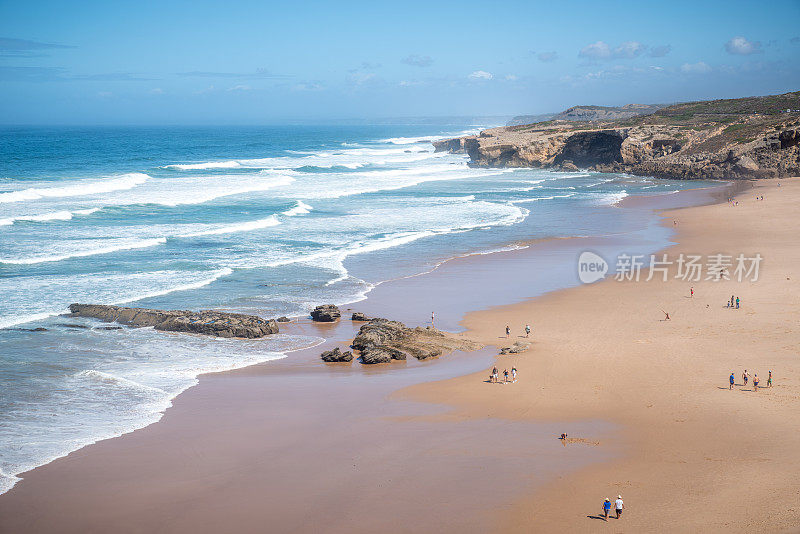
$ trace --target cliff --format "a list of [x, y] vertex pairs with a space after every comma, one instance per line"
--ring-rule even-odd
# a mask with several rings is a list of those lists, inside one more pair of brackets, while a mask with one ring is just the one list
[[506, 126], [523, 125], [552, 120], [579, 121], [601, 121], [627, 119], [641, 115], [646, 115], [654, 113], [666, 105], [629, 104], [620, 107], [592, 106], [574, 106], [559, 113], [519, 116], [513, 117]]
[[469, 154], [471, 167], [538, 167], [571, 170], [582, 168], [603, 172], [625, 172], [631, 174], [680, 179], [703, 179], [779, 177], [800, 175], [800, 91], [781, 95], [686, 103], [665, 107], [649, 115], [617, 120], [582, 122], [555, 120], [527, 125], [509, 126], [482, 131], [479, 135], [433, 142], [437, 150]]

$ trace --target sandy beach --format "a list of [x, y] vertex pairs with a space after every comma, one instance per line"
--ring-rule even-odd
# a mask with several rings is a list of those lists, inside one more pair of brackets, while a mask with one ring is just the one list
[[[709, 532], [762, 530], [772, 532], [796, 532], [800, 524], [800, 487], [796, 475], [800, 466], [800, 438], [796, 432], [800, 367], [796, 359], [800, 343], [796, 314], [800, 303], [800, 251], [797, 247], [799, 180], [762, 180], [737, 196], [738, 205], [723, 203], [664, 212], [665, 225], [677, 221], [677, 245], [666, 251], [671, 258], [683, 254], [761, 254], [764, 259], [757, 282], [703, 280], [696, 282], [677, 280], [642, 282], [607, 281], [554, 293], [525, 303], [469, 314], [464, 322], [472, 337], [493, 344], [509, 323], [518, 336], [525, 321], [534, 325], [534, 348], [524, 355], [499, 357], [501, 367], [517, 366], [521, 382], [513, 388], [474, 387], [480, 376], [464, 377], [441, 384], [426, 384], [407, 392], [413, 398], [454, 404], [461, 415], [570, 422], [598, 418], [620, 425], [612, 439], [626, 451], [619, 458], [561, 478], [499, 512], [498, 532], [596, 531], [602, 528], [630, 532]], [[620, 493], [627, 505], [621, 521], [599, 519], [603, 497], [614, 501]], [[757, 373], [764, 388], [769, 370], [773, 371], [774, 387], [757, 391], [752, 389], [752, 376]], [[740, 310], [725, 307], [732, 294], [741, 298]], [[733, 372], [737, 381], [733, 391], [728, 388], [728, 375]], [[746, 368], [751, 377], [748, 387], [741, 382]]]
[[[618, 209], [663, 209], [698, 202], [707, 205], [663, 211], [663, 225], [676, 231], [666, 255], [762, 255], [758, 281], [710, 280], [688, 281], [674, 278], [674, 265], [666, 281], [606, 281], [562, 290], [554, 277], [553, 292], [529, 300], [526, 286], [541, 283], [549, 265], [560, 265], [581, 250], [620, 251], [636, 242], [617, 237], [556, 240], [509, 252], [455, 259], [428, 274], [383, 284], [352, 309], [423, 325], [435, 308], [440, 326], [488, 346], [471, 354], [456, 353], [433, 362], [412, 362], [367, 368], [358, 365], [321, 365], [319, 351], [346, 344], [360, 325], [346, 321], [327, 327], [300, 320], [291, 332], [324, 336], [328, 342], [278, 361], [201, 378], [200, 384], [179, 396], [160, 423], [85, 448], [28, 473], [8, 494], [0, 496], [0, 532], [377, 532], [584, 532], [588, 531], [639, 532], [796, 531], [800, 521], [798, 408], [800, 375], [797, 310], [800, 303], [797, 205], [800, 198], [800, 179], [761, 180], [737, 194], [738, 205], [711, 201], [707, 192], [670, 195], [639, 207], [636, 200]], [[519, 339], [527, 322], [533, 326], [531, 349], [521, 354], [495, 357], [497, 348]], [[485, 382], [491, 367], [519, 369], [519, 382], [501, 386]], [[626, 504], [623, 519], [601, 519], [602, 500], [621, 494]], [[741, 383], [743, 370], [762, 379], [759, 392]], [[740, 309], [725, 308], [732, 294], [740, 298]], [[774, 387], [766, 388], [768, 370], [773, 372]], [[730, 372], [737, 378], [733, 391], [727, 386]]]

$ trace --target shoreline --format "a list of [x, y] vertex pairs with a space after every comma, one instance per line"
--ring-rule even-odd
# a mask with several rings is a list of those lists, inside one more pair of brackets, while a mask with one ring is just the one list
[[[241, 369], [237, 371], [222, 372], [221, 375], [253, 376], [257, 376], [261, 374], [261, 367], [267, 373], [273, 372], [267, 369], [268, 368], [274, 366], [275, 362], [264, 364], [258, 364]], [[434, 269], [427, 273], [421, 273], [407, 278], [413, 278], [424, 277], [429, 275], [437, 271], [443, 265], [456, 261], [465, 260], [462, 262], [470, 263], [474, 263], [474, 255], [479, 257], [483, 254], [477, 253], [463, 257], [459, 257], [448, 260], [438, 265]], [[368, 303], [371, 297], [373, 302], [380, 299], [373, 298], [372, 296], [368, 297], [367, 301], [362, 301], [357, 304], [359, 311], [367, 311], [369, 315], [369, 308]], [[343, 340], [342, 336], [345, 334], [337, 333], [333, 333], [333, 334], [327, 344], [333, 343], [337, 343], [337, 338], [340, 344]], [[374, 374], [381, 375], [398, 371], [399, 370], [390, 368], [384, 370], [376, 369]], [[300, 327], [301, 331], [310, 328], [314, 330], [319, 327], [311, 324], [311, 326], [303, 324], [301, 322], [293, 326]], [[197, 390], [198, 391], [203, 389], [202, 387], [200, 388], [192, 388], [178, 396], [175, 400], [177, 405], [181, 398], [189, 392]], [[425, 387], [432, 384], [436, 384], [431, 382], [427, 378], [424, 380], [425, 384], [415, 386], [411, 386], [414, 388]], [[515, 253], [524, 252], [520, 250], [514, 250], [516, 251], [497, 253], [506, 256], [512, 255]], [[201, 375], [201, 381], [200, 385], [202, 386], [207, 377], [213, 377], [218, 375], [216, 374], [212, 375]], [[166, 420], [172, 411], [171, 409], [161, 422], [163, 426], [164, 425], [169, 423]], [[389, 287], [395, 284], [396, 280], [393, 280], [392, 283], [384, 285], [379, 283], [378, 287]], [[314, 347], [316, 348], [310, 350], [317, 352], [326, 347], [318, 346]], [[74, 453], [75, 454], [82, 453], [88, 449], [90, 450], [93, 447], [88, 447]], [[675, 195], [667, 195], [676, 199], [684, 195], [679, 193]], [[132, 436], [142, 431], [138, 430], [133, 433], [125, 435], [123, 438], [127, 436]], [[408, 321], [409, 320], [402, 317], [396, 317], [392, 316], [391, 318], [397, 318], [400, 320], [404, 320]], [[7, 496], [3, 495], [5, 496], [0, 497], [0, 505], [2, 505], [2, 501]], [[115, 440], [105, 440], [110, 443], [112, 447]], [[41, 468], [37, 468], [37, 469], [30, 473], [34, 473]], [[495, 261], [498, 261], [498, 258], [491, 258]], [[498, 254], [491, 254], [488, 256], [495, 256]], [[148, 428], [161, 425], [152, 425]], [[636, 198], [638, 197], [627, 197], [630, 199]], [[451, 403], [447, 401], [446, 405], [450, 405]], [[561, 291], [556, 291], [556, 294], [561, 293]], [[371, 369], [369, 369], [370, 374], [373, 374]], [[442, 358], [444, 360], [450, 357], [446, 357]], [[539, 298], [546, 298], [547, 294], [545, 296]], [[307, 351], [310, 349], [300, 349]], [[382, 308], [386, 309], [385, 304]], [[338, 371], [334, 371], [334, 373], [338, 373]], [[473, 312], [476, 313], [483, 313], [481, 312]], [[454, 379], [459, 381], [459, 378]], [[578, 287], [573, 289], [579, 289]], [[434, 363], [435, 366], [438, 363]], [[354, 366], [359, 364], [353, 364]], [[427, 363], [422, 365], [428, 365]], [[462, 379], [467, 377], [461, 377]], [[51, 463], [46, 465], [52, 465]], [[715, 189], [720, 189], [718, 188], [712, 188]], [[439, 315], [437, 313], [437, 318]], [[723, 186], [719, 186], [722, 188]], [[401, 312], [401, 314], [405, 312]], [[410, 367], [414, 367], [413, 365]], [[121, 438], [117, 438], [118, 440]]]

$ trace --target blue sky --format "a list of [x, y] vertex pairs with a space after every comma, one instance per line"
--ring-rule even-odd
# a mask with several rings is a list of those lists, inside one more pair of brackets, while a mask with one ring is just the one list
[[556, 111], [577, 104], [619, 105], [629, 103], [656, 103], [800, 91], [800, 1], [695, 2], [552, 2], [425, 1], [379, 2], [226, 1], [158, 2], [49, 2], [1, 0], [0, 13], [0, 124], [226, 124], [396, 117], [512, 115]]

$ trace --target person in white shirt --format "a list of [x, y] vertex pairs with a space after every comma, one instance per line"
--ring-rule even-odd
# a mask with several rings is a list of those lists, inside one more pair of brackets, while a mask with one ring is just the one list
[[615, 503], [616, 518], [619, 519], [623, 512], [623, 501], [621, 495], [618, 495], [618, 497]]

